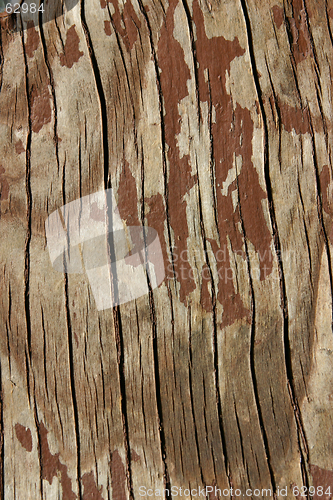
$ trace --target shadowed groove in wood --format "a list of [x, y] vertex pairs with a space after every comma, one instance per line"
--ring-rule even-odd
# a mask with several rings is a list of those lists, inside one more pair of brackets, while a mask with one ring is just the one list
[[277, 488], [271, 461], [270, 452], [268, 444], [267, 432], [264, 425], [258, 390], [255, 367], [254, 350], [256, 327], [256, 311], [255, 296], [253, 287], [253, 283], [250, 260], [243, 218], [242, 217], [242, 209], [239, 194], [239, 188], [237, 175], [236, 171], [236, 178], [238, 199], [240, 216], [241, 226], [244, 239], [244, 242], [248, 273], [251, 293], [251, 304], [252, 308], [251, 315], [251, 328], [250, 351], [249, 355], [250, 359], [251, 374], [253, 390], [256, 404], [256, 408], [258, 415], [262, 437], [264, 444], [265, 451], [271, 482], [273, 489], [273, 495], [276, 496], [277, 492]]
[[82, 0], [81, 5], [81, 21], [86, 40], [87, 45], [94, 77], [98, 95], [100, 106], [102, 136], [104, 168], [104, 185], [106, 189], [111, 187], [110, 181], [109, 162], [108, 128], [107, 115], [107, 107], [105, 95], [102, 84], [101, 77], [89, 31], [86, 20], [85, 9], [85, 0]]
[[[299, 417], [299, 410], [295, 393], [292, 368], [288, 330], [288, 300], [286, 294], [286, 288], [284, 276], [283, 264], [279, 256], [282, 255], [279, 235], [277, 227], [275, 213], [269, 169], [269, 154], [268, 131], [266, 115], [263, 103], [254, 54], [253, 47], [250, 21], [245, 0], [240, 0], [242, 5], [247, 31], [249, 50], [254, 79], [261, 113], [263, 119], [264, 135], [264, 168], [265, 174], [266, 190], [269, 202], [269, 209], [275, 249], [278, 260], [280, 280], [281, 300], [281, 304], [284, 320], [284, 333], [285, 363], [291, 400], [295, 415], [295, 419], [299, 434], [305, 438], [304, 430], [302, 426], [302, 422]], [[309, 483], [309, 479], [305, 468], [303, 452], [299, 442], [299, 448], [303, 478], [305, 481], [305, 485], [308, 489]], [[306, 458], [308, 463], [308, 456]]]
[[[155, 392], [156, 403], [157, 407], [159, 436], [161, 455], [164, 470], [163, 471], [163, 476], [165, 488], [169, 490], [171, 489], [170, 477], [168, 471], [166, 447], [165, 436], [165, 430], [163, 424], [163, 419], [162, 400], [160, 390], [160, 380], [158, 351], [157, 340], [157, 332], [158, 334], [153, 292], [148, 273], [147, 276], [147, 280], [149, 295], [150, 318], [152, 327], [152, 335], [153, 337], [152, 342], [153, 356], [154, 370]], [[144, 158], [142, 153], [141, 176], [141, 190], [142, 194], [141, 207], [141, 223], [143, 226], [145, 219], [145, 212], [144, 167]], [[149, 21], [146, 19], [147, 26], [149, 26]], [[171, 305], [171, 311], [172, 309], [172, 301], [170, 301]], [[139, 322], [138, 324], [138, 331], [139, 329]]]
[[217, 407], [219, 422], [219, 427], [223, 453], [223, 457], [226, 475], [228, 479], [229, 487], [231, 487], [230, 470], [230, 465], [228, 461], [227, 449], [225, 433], [222, 420], [222, 408], [219, 383], [219, 362], [217, 342], [217, 326], [216, 303], [216, 291], [213, 276], [208, 257], [205, 231], [202, 213], [202, 204], [200, 192], [200, 184], [198, 179], [198, 201], [200, 220], [201, 235], [206, 259], [206, 264], [209, 270], [211, 287], [212, 314], [213, 316], [213, 356], [214, 370], [215, 384]]

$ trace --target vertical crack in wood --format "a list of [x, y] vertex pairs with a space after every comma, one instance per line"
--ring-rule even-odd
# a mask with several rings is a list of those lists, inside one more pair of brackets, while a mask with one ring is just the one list
[[[148, 30], [151, 52], [154, 64], [155, 75], [158, 94], [161, 134], [162, 156], [163, 167], [164, 189], [164, 196], [166, 216], [169, 250], [172, 255], [172, 243], [170, 219], [169, 206], [169, 193], [168, 182], [166, 145], [165, 132], [164, 111], [163, 98], [160, 75], [158, 61], [153, 39], [153, 34], [149, 19], [142, 0], [138, 0], [138, 4], [141, 12], [144, 17], [146, 25]], [[173, 259], [172, 260], [173, 273], [176, 275], [175, 270]], [[165, 13], [163, 7], [163, 12]]]
[[[303, 109], [303, 105], [302, 101], [301, 92], [298, 81], [295, 57], [293, 51], [293, 37], [292, 30], [287, 13], [286, 15], [285, 4], [284, 7], [284, 19], [287, 36], [289, 45], [290, 53], [290, 57], [292, 69], [295, 85], [297, 91], [297, 95], [299, 100], [299, 105], [301, 109]], [[293, 10], [293, 4], [292, 6], [291, 4], [292, 8]], [[285, 2], [285, 0], [282, 1]]]
[[87, 25], [85, 11], [85, 0], [81, 0], [81, 8], [80, 12], [82, 25], [88, 50], [89, 55], [98, 96], [100, 105], [101, 123], [104, 167], [104, 187], [106, 189], [111, 187], [111, 174], [109, 171], [109, 155], [108, 132], [107, 109], [106, 100], [99, 68], [98, 65], [89, 30]]
[[132, 479], [131, 462], [131, 450], [128, 432], [127, 406], [126, 391], [125, 370], [123, 336], [120, 309], [119, 304], [113, 308], [113, 312], [115, 333], [117, 352], [117, 357], [121, 398], [121, 411], [126, 459], [126, 469], [127, 485], [130, 498], [134, 499]]
[[41, 323], [43, 334], [43, 352], [44, 360], [43, 358], [44, 370], [44, 377], [45, 389], [47, 397], [48, 401], [49, 399], [49, 395], [47, 377], [47, 372], [46, 353], [46, 333], [44, 319], [44, 311], [42, 305], [41, 306]]
[[209, 98], [208, 107], [208, 123], [210, 147], [210, 152], [209, 161], [211, 181], [211, 185], [213, 196], [213, 202], [214, 216], [217, 234], [220, 241], [220, 235], [218, 219], [217, 205], [216, 184], [215, 164], [214, 153], [214, 140], [212, 126], [213, 109], [213, 105], [211, 93], [211, 86], [209, 70], [207, 67], [207, 78]]
[[242, 210], [239, 192], [238, 174], [237, 167], [237, 162], [235, 162], [236, 174], [236, 182], [238, 197], [239, 214], [242, 234], [244, 243], [245, 251], [247, 272], [249, 281], [251, 301], [251, 323], [250, 346], [250, 351], [249, 355], [251, 379], [256, 408], [260, 426], [260, 430], [263, 441], [265, 454], [270, 476], [272, 486], [274, 499], [277, 497], [277, 488], [273, 468], [271, 462], [271, 456], [269, 448], [267, 432], [266, 431], [261, 407], [255, 367], [255, 355], [254, 351], [256, 331], [256, 311], [255, 296], [251, 269], [251, 265], [243, 216], [242, 215]]
[[331, 42], [332, 47], [333, 45], [333, 39], [332, 32], [330, 24], [328, 10], [328, 6], [327, 1], [329, 0], [325, 0], [325, 10], [326, 22], [329, 35], [330, 40]]
[[120, 38], [113, 20], [108, 3], [107, 7], [111, 24], [113, 28], [117, 43], [123, 67], [125, 73], [127, 86], [131, 104], [133, 116], [133, 128], [134, 142], [134, 146], [136, 150], [136, 155], [138, 158], [138, 148], [137, 137], [136, 120], [135, 107], [131, 87], [128, 73], [126, 65], [124, 53], [120, 40]]
[[275, 107], [278, 119], [278, 141], [279, 139], [278, 147], [278, 155], [280, 174], [282, 171], [282, 122], [280, 109], [278, 104], [278, 100], [275, 89], [273, 83], [267, 59], [265, 54], [265, 65], [268, 75], [272, 91]]
[[[307, 452], [305, 460], [299, 436], [303, 437], [307, 444], [306, 437], [302, 421], [300, 417], [300, 411], [295, 391], [292, 364], [289, 334], [288, 299], [287, 299], [285, 278], [281, 250], [281, 244], [276, 220], [275, 209], [270, 176], [269, 153], [269, 145], [267, 120], [255, 59], [250, 20], [245, 0], [240, 0], [242, 10], [246, 27], [247, 40], [252, 71], [255, 86], [258, 99], [260, 112], [262, 117], [264, 133], [264, 175], [269, 208], [269, 213], [271, 225], [273, 233], [273, 241], [278, 265], [280, 285], [281, 302], [283, 317], [283, 331], [284, 353], [285, 365], [290, 398], [294, 413], [295, 422], [297, 427], [300, 458], [301, 467], [303, 480], [308, 492], [309, 481], [308, 474], [304, 461], [308, 462], [309, 458]], [[300, 102], [302, 102], [297, 80], [296, 73], [294, 73], [295, 83], [297, 88]], [[308, 448], [306, 443], [306, 450]]]
[[322, 233], [324, 238], [324, 242], [326, 254], [328, 262], [328, 268], [330, 285], [332, 304], [332, 334], [333, 332], [333, 286], [332, 265], [332, 261], [329, 242], [327, 233], [324, 221], [323, 213], [322, 200], [322, 195], [320, 186], [319, 173], [318, 162], [317, 158], [316, 149], [315, 136], [310, 111], [309, 113], [309, 119], [311, 140], [313, 161], [314, 166], [314, 170], [316, 182], [316, 192], [317, 206], [318, 216]]
[[[30, 273], [30, 253], [31, 231], [32, 194], [31, 191], [31, 149], [32, 131], [30, 98], [29, 91], [28, 68], [24, 42], [23, 31], [21, 35], [23, 54], [24, 54], [25, 70], [25, 86], [27, 102], [28, 120], [28, 128], [26, 150], [26, 167], [25, 184], [27, 211], [26, 209], [27, 228], [24, 252], [24, 302], [27, 337], [27, 354], [29, 361], [29, 365], [31, 365], [31, 330], [30, 307], [29, 287]], [[30, 389], [30, 382], [28, 378], [27, 383], [27, 388]]]
[[153, 357], [154, 371], [155, 393], [158, 415], [158, 424], [161, 453], [164, 470], [164, 483], [165, 487], [169, 492], [171, 489], [171, 484], [167, 462], [167, 455], [165, 433], [163, 419], [163, 408], [162, 404], [159, 366], [159, 360], [157, 340], [157, 324], [155, 308], [153, 296], [153, 292], [149, 277], [147, 274], [149, 297], [150, 312], [152, 327], [152, 337]]
[[196, 421], [194, 407], [193, 387], [192, 376], [193, 363], [192, 360], [192, 341], [191, 318], [191, 304], [188, 307], [188, 318], [189, 333], [188, 331], [189, 339], [189, 343], [188, 347], [189, 351], [189, 364], [188, 368], [189, 380], [189, 385], [191, 408], [191, 414], [193, 422], [194, 430], [194, 435], [196, 448], [196, 452], [198, 465], [200, 472], [200, 478], [202, 483], [206, 486], [203, 474], [201, 461], [200, 456], [199, 441]]
[[[80, 428], [79, 415], [76, 392], [75, 379], [74, 353], [73, 348], [73, 336], [72, 332], [69, 299], [68, 278], [68, 274], [64, 273], [64, 286], [65, 308], [65, 314], [67, 329], [68, 355], [69, 369], [69, 374], [74, 422], [74, 427], [76, 447], [76, 468], [77, 476], [76, 480], [80, 500], [82, 497], [81, 474], [81, 464], [80, 441]], [[62, 189], [63, 205], [66, 205], [66, 181], [65, 170], [66, 160], [63, 165], [62, 180]], [[67, 231], [67, 239], [69, 235]]]
[[[103, 151], [104, 165], [104, 189], [111, 188], [111, 173], [109, 170], [109, 151], [108, 134], [107, 105], [101, 77], [88, 26], [86, 21], [85, 8], [85, 1], [81, 0], [81, 20], [90, 58], [98, 96], [100, 105]], [[127, 485], [130, 497], [133, 498], [132, 474], [131, 469], [131, 455], [130, 444], [128, 434], [128, 429], [126, 395], [126, 386], [124, 370], [124, 356], [123, 339], [120, 310], [119, 306], [114, 306], [113, 313], [115, 334], [117, 353], [118, 369], [121, 399], [121, 405], [122, 421], [126, 459], [126, 469]], [[114, 244], [111, 234], [108, 240], [108, 244], [111, 260], [115, 260], [115, 255]], [[117, 276], [113, 276], [113, 285], [116, 286], [117, 282]], [[112, 219], [109, 224], [112, 228]]]
[[191, 44], [190, 45], [193, 64], [194, 73], [195, 81], [195, 87], [197, 106], [198, 131], [200, 136], [201, 124], [201, 113], [200, 100], [199, 83], [198, 66], [198, 62], [196, 54], [196, 43], [194, 35], [193, 26], [193, 22], [187, 0], [181, 0], [185, 11], [190, 37]]
[[213, 322], [213, 354], [214, 376], [215, 390], [219, 424], [219, 430], [221, 441], [225, 471], [228, 481], [229, 486], [231, 489], [232, 483], [230, 473], [230, 466], [227, 451], [226, 439], [222, 417], [222, 407], [219, 380], [219, 362], [218, 351], [217, 328], [216, 297], [216, 290], [213, 275], [210, 264], [208, 255], [205, 230], [203, 218], [201, 194], [198, 170], [197, 157], [196, 159], [198, 186], [198, 200], [200, 223], [201, 235], [203, 243], [203, 247], [205, 256], [205, 261], [209, 271], [211, 286], [211, 294]]
[[[167, 463], [167, 457], [165, 433], [163, 422], [163, 413], [160, 382], [158, 357], [157, 334], [157, 322], [153, 292], [148, 273], [146, 273], [149, 296], [150, 315], [152, 327], [152, 341], [153, 359], [154, 371], [155, 393], [158, 421], [157, 423], [159, 432], [160, 452], [163, 465], [163, 477], [165, 488], [170, 491], [171, 489], [171, 485]], [[141, 165], [141, 224], [144, 225], [145, 217], [145, 201], [144, 166], [143, 145], [141, 141], [141, 156], [142, 160]], [[146, 254], [145, 258], [148, 262], [147, 248], [144, 249]], [[139, 327], [138, 314], [137, 317], [137, 328], [139, 333]], [[171, 301], [171, 312], [173, 315], [172, 305]], [[144, 398], [142, 394], [142, 402], [144, 402]]]
[[49, 82], [50, 82], [51, 92], [53, 102], [54, 118], [54, 134], [53, 141], [55, 146], [56, 158], [58, 173], [60, 173], [59, 152], [59, 141], [57, 132], [58, 126], [57, 105], [54, 80], [53, 74], [48, 57], [44, 31], [43, 27], [42, 16], [42, 12], [40, 11], [38, 16], [39, 30], [42, 46], [44, 61], [47, 69]]
[[[26, 213], [27, 221], [27, 230], [24, 251], [24, 312], [26, 325], [27, 343], [25, 353], [26, 382], [27, 386], [29, 406], [33, 406], [33, 413], [36, 427], [37, 439], [37, 447], [40, 451], [40, 443], [38, 431], [38, 420], [37, 409], [35, 399], [35, 382], [31, 362], [32, 357], [31, 348], [31, 323], [30, 300], [30, 258], [31, 226], [32, 202], [31, 179], [31, 154], [32, 132], [31, 107], [30, 101], [29, 86], [28, 65], [23, 30], [21, 36], [22, 48], [25, 67], [25, 88], [27, 104], [28, 124], [28, 129], [26, 147], [26, 169], [25, 184], [27, 209]], [[41, 498], [43, 498], [42, 462], [40, 453], [38, 454], [39, 464], [39, 485]], [[30, 370], [31, 370], [33, 386], [33, 401], [31, 400], [30, 387]]]
[[66, 273], [64, 276], [64, 285], [65, 303], [66, 317], [68, 346], [69, 368], [70, 383], [72, 400], [73, 411], [74, 421], [74, 429], [76, 442], [77, 460], [77, 484], [79, 495], [79, 499], [83, 498], [82, 497], [81, 474], [81, 464], [80, 441], [80, 429], [79, 416], [76, 392], [75, 379], [74, 354], [73, 349], [73, 344], [71, 323], [69, 302], [68, 281], [68, 276]]

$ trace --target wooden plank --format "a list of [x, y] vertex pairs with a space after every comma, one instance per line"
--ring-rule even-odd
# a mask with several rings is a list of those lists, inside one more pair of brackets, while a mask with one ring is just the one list
[[[252, 498], [283, 497], [279, 489], [287, 487], [287, 498], [293, 498], [293, 487], [329, 486], [333, 468], [330, 438], [324, 430], [331, 425], [330, 366], [332, 315], [332, 258], [331, 78], [333, 3], [298, 0], [289, 2], [248, 0], [215, 2], [183, 1], [158, 2], [93, 0], [89, 5], [83, 1], [50, 22], [31, 24], [16, 32], [11, 18], [1, 18], [0, 150], [3, 158], [0, 167], [1, 348], [1, 498], [130, 499], [148, 496], [148, 488], [167, 499], [169, 490], [190, 498], [203, 489], [209, 500], [248, 494]], [[98, 310], [87, 273], [65, 274], [52, 268], [45, 233], [45, 221], [51, 213], [79, 198], [112, 187], [123, 226], [149, 226], [158, 231], [166, 277], [157, 289], [148, 281], [149, 294], [110, 309]]]

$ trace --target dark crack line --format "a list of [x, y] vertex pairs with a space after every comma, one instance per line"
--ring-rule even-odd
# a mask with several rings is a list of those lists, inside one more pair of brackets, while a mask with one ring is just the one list
[[[119, 306], [118, 305], [113, 308], [113, 314], [115, 335], [117, 354], [119, 379], [121, 399], [121, 404], [122, 422], [126, 460], [126, 470], [127, 486], [130, 498], [133, 499], [133, 493], [130, 450], [128, 431], [126, 392], [126, 385], [124, 369], [124, 354], [123, 339], [121, 315]], [[109, 171], [109, 154], [108, 133], [107, 110], [106, 100], [102, 82], [101, 76], [86, 20], [84, 0], [81, 1], [81, 20], [85, 36], [100, 104], [104, 166], [104, 189], [111, 188], [111, 174]], [[114, 242], [112, 237], [112, 233], [109, 233], [108, 244], [110, 253], [111, 261], [115, 261], [115, 255]], [[112, 276], [112, 281], [114, 296], [118, 296], [117, 289], [117, 274]], [[109, 221], [109, 225], [113, 225], [113, 220]]]
[[[153, 34], [148, 15], [141, 0], [138, 0], [140, 10], [145, 20], [148, 31], [152, 58], [154, 63], [156, 82], [158, 92], [159, 108], [160, 119], [161, 139], [163, 169], [164, 185], [164, 196], [166, 215], [167, 222], [168, 242], [170, 254], [172, 255], [172, 242], [170, 218], [169, 207], [169, 196], [167, 164], [167, 154], [166, 152], [167, 148], [165, 136], [165, 128], [163, 112], [164, 108], [163, 103], [163, 98], [160, 75], [156, 51], [154, 45], [153, 38]], [[174, 259], [172, 259], [173, 275], [176, 276], [176, 273], [174, 265]]]
[[198, 130], [200, 136], [201, 118], [200, 98], [199, 89], [198, 63], [196, 53], [197, 55], [196, 47], [196, 43], [193, 28], [193, 21], [187, 1], [188, 0], [182, 0], [183, 7], [185, 11], [190, 36], [191, 46], [191, 52], [193, 64], [195, 81], [196, 94], [197, 108]]
[[[157, 323], [155, 305], [152, 287], [151, 285], [148, 270], [146, 274], [149, 294], [150, 317], [152, 324], [152, 345], [154, 369], [155, 391], [158, 419], [158, 423], [160, 446], [161, 455], [163, 466], [163, 475], [165, 488], [170, 491], [171, 487], [170, 478], [167, 465], [167, 457], [165, 433], [163, 423], [163, 409], [161, 393], [161, 388], [159, 370], [159, 359], [157, 341]], [[141, 154], [142, 158], [141, 167], [141, 224], [143, 225], [145, 218], [145, 201], [144, 166], [143, 145], [141, 141]], [[145, 243], [145, 261], [148, 262], [147, 247]], [[142, 402], [144, 402], [143, 395], [142, 396]], [[139, 333], [139, 324], [137, 324], [138, 328]]]
[[284, 18], [286, 31], [289, 45], [292, 71], [294, 79], [301, 109], [303, 109], [302, 99], [300, 90], [297, 77], [297, 67], [294, 55], [293, 48], [293, 37], [292, 30], [290, 24], [289, 19], [286, 13], [285, 6], [284, 4]]
[[318, 59], [314, 42], [312, 32], [310, 25], [309, 16], [305, 0], [302, 0], [304, 10], [307, 29], [310, 41], [311, 49], [313, 57], [313, 59], [315, 67], [315, 72], [317, 77], [317, 81], [320, 88], [321, 90], [321, 85], [319, 76], [320, 74], [320, 69], [318, 61]]
[[40, 432], [40, 421], [38, 415], [37, 406], [37, 402], [34, 396], [34, 419], [36, 428], [37, 438], [37, 448], [39, 463], [40, 464], [39, 471], [40, 477], [39, 477], [41, 493], [41, 496], [42, 500], [44, 496], [43, 487], [43, 472], [44, 464], [43, 466], [42, 447], [42, 438]]
[[171, 489], [171, 485], [167, 462], [166, 440], [164, 427], [163, 414], [163, 407], [161, 393], [160, 373], [159, 366], [159, 358], [157, 340], [157, 326], [155, 306], [153, 297], [153, 293], [149, 277], [147, 273], [148, 283], [149, 297], [150, 311], [152, 326], [153, 361], [154, 365], [154, 369], [155, 391], [158, 414], [158, 421], [159, 435], [164, 473], [164, 483], [165, 487], [169, 492]]
[[43, 354], [44, 360], [43, 358], [44, 376], [45, 390], [48, 401], [50, 401], [48, 389], [47, 372], [46, 352], [46, 334], [44, 318], [44, 311], [42, 305], [41, 306], [41, 323], [43, 334]]
[[109, 156], [108, 133], [107, 106], [101, 76], [92, 42], [86, 20], [85, 11], [85, 0], [81, 0], [81, 8], [80, 12], [82, 25], [90, 58], [91, 64], [100, 105], [101, 124], [103, 156], [104, 164], [104, 185], [106, 189], [111, 186], [111, 182], [109, 168]]
[[127, 87], [132, 109], [133, 119], [133, 126], [134, 144], [136, 152], [136, 156], [138, 157], [138, 147], [137, 138], [136, 119], [135, 107], [130, 83], [128, 71], [126, 65], [125, 59], [124, 52], [121, 45], [120, 39], [109, 8], [109, 6], [107, 3], [107, 7], [111, 24], [113, 28], [117, 42], [117, 44], [126, 78]]
[[[69, 299], [69, 293], [68, 276], [66, 272], [64, 275], [64, 286], [65, 308], [65, 314], [67, 329], [68, 355], [69, 370], [72, 404], [73, 409], [74, 427], [76, 447], [76, 456], [77, 462], [76, 466], [77, 478], [77, 484], [80, 500], [82, 499], [81, 470], [80, 434], [79, 412], [76, 393], [75, 378], [74, 353], [73, 346], [73, 335], [71, 321]], [[66, 162], [64, 162], [62, 173], [62, 191], [63, 205], [66, 205], [66, 183], [65, 168]], [[67, 230], [67, 239], [69, 239], [69, 235]], [[59, 216], [61, 213], [59, 209]], [[64, 223], [63, 217], [62, 222]]]
[[[196, 452], [198, 465], [200, 472], [200, 477], [203, 484], [205, 484], [201, 463], [200, 455], [199, 441], [194, 408], [193, 386], [192, 375], [193, 364], [192, 359], [192, 341], [191, 318], [191, 307], [189, 304], [188, 309], [189, 322], [188, 320], [189, 328], [189, 365], [188, 369], [189, 381], [189, 386], [191, 406], [191, 414], [193, 422], [194, 428], [194, 436], [196, 447]], [[185, 416], [183, 421], [186, 421]]]
[[[278, 125], [279, 142], [278, 149], [278, 157], [280, 170], [280, 174], [282, 171], [282, 122], [280, 110], [278, 100], [273, 83], [266, 56], [265, 57], [265, 63], [269, 78], [270, 83], [272, 90], [275, 107], [276, 113], [277, 113]], [[273, 108], [272, 111], [273, 113]]]
[[79, 499], [82, 500], [81, 472], [81, 464], [80, 441], [80, 432], [79, 413], [76, 393], [75, 378], [74, 356], [73, 347], [73, 343], [69, 301], [68, 278], [67, 274], [64, 274], [64, 281], [65, 306], [66, 314], [67, 331], [68, 347], [68, 354], [70, 382], [72, 400], [74, 423], [74, 428], [76, 445], [77, 457], [77, 483], [79, 495]]
[[213, 196], [213, 200], [214, 216], [216, 228], [219, 240], [220, 240], [219, 226], [218, 221], [217, 201], [216, 188], [216, 176], [214, 166], [215, 168], [214, 147], [214, 138], [212, 128], [212, 121], [213, 105], [211, 95], [211, 85], [210, 80], [209, 71], [207, 68], [207, 79], [209, 92], [209, 96], [208, 111], [209, 109], [208, 118], [208, 123], [210, 142], [210, 165], [211, 185]]
[[[122, 427], [123, 427], [124, 443], [126, 458], [126, 470], [127, 486], [130, 499], [134, 500], [131, 464], [131, 451], [129, 437], [129, 430], [127, 414], [127, 396], [126, 385], [125, 370], [124, 347], [124, 342], [120, 309], [119, 304], [113, 307], [113, 313], [115, 334], [117, 353], [117, 357], [119, 380], [120, 385], [121, 403]], [[113, 276], [113, 281], [117, 280], [117, 278]]]
[[333, 39], [332, 32], [329, 19], [328, 9], [327, 0], [325, 0], [325, 9], [326, 21], [329, 35], [331, 43], [332, 47], [333, 45]]
[[250, 365], [251, 379], [257, 412], [260, 426], [260, 430], [263, 441], [266, 460], [269, 471], [272, 486], [274, 499], [276, 496], [277, 488], [271, 460], [271, 456], [269, 447], [268, 437], [265, 426], [260, 401], [257, 379], [255, 365], [255, 346], [256, 324], [256, 310], [255, 295], [253, 283], [250, 258], [248, 249], [247, 240], [240, 198], [238, 178], [237, 165], [236, 163], [236, 182], [238, 197], [239, 214], [245, 250], [247, 266], [247, 270], [249, 281], [251, 301], [251, 324], [250, 347], [249, 357], [250, 361]]
[[54, 79], [52, 70], [50, 64], [47, 51], [47, 47], [45, 37], [42, 19], [42, 12], [39, 12], [38, 20], [39, 24], [39, 29], [42, 45], [43, 54], [48, 74], [51, 89], [51, 93], [53, 102], [54, 116], [54, 135], [53, 139], [55, 147], [58, 172], [58, 174], [60, 173], [59, 150], [59, 142], [57, 132], [58, 125], [57, 108], [57, 103], [56, 99]]
[[219, 430], [224, 460], [225, 472], [228, 479], [229, 487], [231, 487], [230, 468], [227, 452], [227, 448], [225, 432], [223, 427], [222, 410], [219, 381], [219, 362], [218, 351], [217, 328], [216, 296], [216, 289], [212, 272], [208, 256], [205, 231], [203, 219], [201, 193], [199, 180], [197, 158], [196, 159], [198, 186], [198, 200], [200, 223], [201, 235], [203, 243], [203, 247], [205, 256], [205, 261], [209, 271], [211, 285], [212, 301], [213, 329], [213, 353], [214, 375], [217, 408], [219, 424]]
[[3, 38], [3, 32], [1, 24], [0, 25], [0, 91], [1, 93], [3, 82], [3, 67], [4, 63], [3, 46], [3, 41], [2, 36]]
[[[324, 221], [322, 202], [321, 197], [321, 193], [318, 162], [317, 158], [315, 136], [311, 116], [309, 112], [309, 122], [310, 124], [312, 152], [314, 168], [315, 177], [316, 181], [316, 188], [317, 208], [320, 225], [324, 239], [324, 244], [328, 262], [329, 274], [330, 285], [332, 304], [332, 319], [333, 317], [333, 294], [332, 292], [333, 288], [332, 261], [328, 237]], [[331, 327], [333, 333], [333, 320]]]
[[[31, 327], [30, 296], [30, 254], [32, 214], [32, 201], [31, 178], [31, 154], [32, 132], [31, 107], [29, 89], [28, 65], [23, 33], [23, 29], [21, 35], [22, 45], [25, 67], [25, 88], [27, 101], [28, 121], [28, 129], [26, 149], [26, 174], [25, 181], [27, 205], [27, 233], [25, 242], [24, 259], [24, 306], [27, 336], [27, 345], [25, 351], [26, 368], [28, 397], [30, 406], [33, 406], [33, 411], [37, 433], [37, 446], [39, 450], [41, 445], [38, 427], [37, 408], [35, 398], [35, 382], [32, 367], [31, 358], [32, 360], [31, 339], [32, 332]], [[43, 489], [42, 468], [43, 466], [40, 453], [39, 454], [39, 469], [40, 475], [39, 482], [41, 498], [43, 496]], [[30, 390], [30, 370], [32, 374], [33, 390], [33, 405], [32, 404]]]
[[[25, 317], [27, 333], [27, 339], [26, 354], [30, 369], [31, 367], [31, 326], [30, 303], [30, 256], [31, 230], [32, 199], [31, 182], [31, 152], [32, 132], [31, 109], [29, 86], [28, 67], [24, 41], [23, 32], [22, 30], [21, 36], [25, 67], [25, 88], [27, 101], [28, 121], [28, 128], [26, 148], [26, 166], [25, 185], [27, 208], [26, 212], [27, 222], [27, 232], [25, 241], [24, 258], [24, 301]], [[27, 384], [29, 389], [30, 383], [28, 379]]]
[[[293, 375], [291, 350], [289, 338], [289, 327], [288, 304], [283, 264], [281, 256], [281, 245], [277, 226], [274, 202], [270, 177], [269, 150], [268, 130], [267, 119], [263, 101], [262, 93], [259, 81], [254, 52], [250, 20], [245, 0], [240, 0], [246, 26], [250, 59], [251, 62], [252, 72], [262, 118], [264, 131], [264, 172], [270, 219], [273, 232], [273, 238], [279, 271], [281, 302], [283, 318], [283, 329], [284, 349], [285, 365], [291, 403], [293, 408], [296, 426], [298, 431], [303, 437], [306, 443], [305, 433], [301, 419], [295, 391]], [[299, 449], [303, 478], [305, 477], [305, 485], [307, 488], [309, 483], [307, 473], [303, 471], [304, 465], [304, 458], [302, 449], [299, 442]], [[309, 458], [307, 453], [307, 463]]]

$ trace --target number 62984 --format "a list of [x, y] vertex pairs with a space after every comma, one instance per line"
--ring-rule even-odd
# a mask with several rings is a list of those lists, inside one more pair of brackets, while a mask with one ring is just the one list
[[7, 3], [5, 9], [7, 14], [11, 14], [12, 13], [17, 14], [24, 13], [24, 14], [28, 13], [44, 12], [44, 8], [43, 3], [39, 5], [35, 3], [31, 3], [29, 4], [25, 2], [21, 4], [17, 3], [13, 4], [11, 3]]

